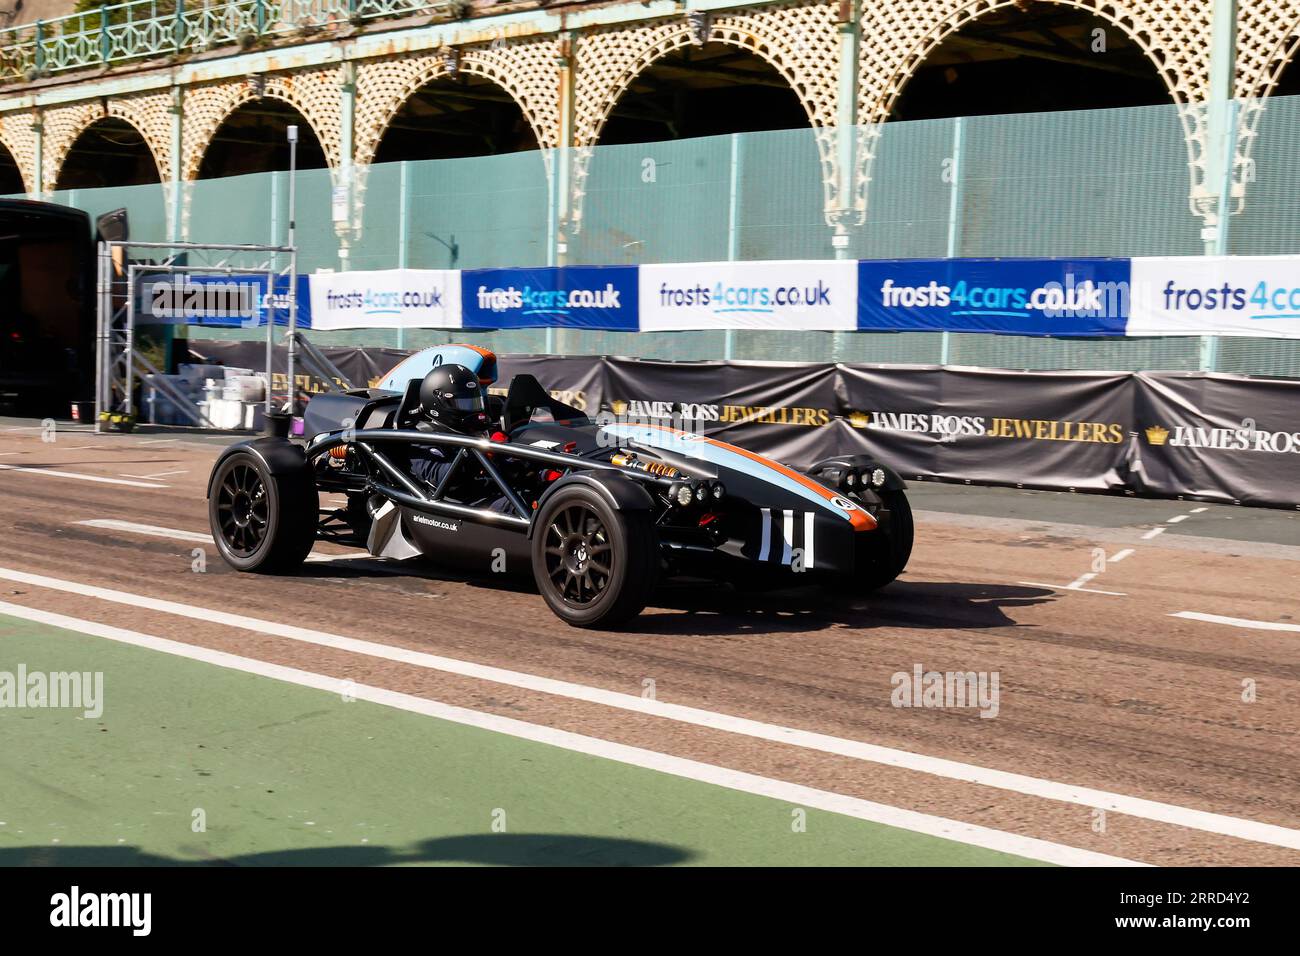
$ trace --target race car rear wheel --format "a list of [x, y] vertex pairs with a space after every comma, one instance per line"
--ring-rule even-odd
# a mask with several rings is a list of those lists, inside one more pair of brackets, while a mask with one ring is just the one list
[[275, 573], [290, 571], [300, 566], [310, 552], [315, 541], [319, 502], [313, 476], [305, 464], [301, 472], [273, 475], [259, 456], [246, 452], [237, 452], [221, 462], [213, 478], [209, 504], [209, 517], [214, 540], [224, 560], [240, 571]]
[[649, 512], [615, 510], [599, 492], [585, 486], [560, 490], [546, 503], [538, 517], [532, 543], [532, 561], [535, 580], [542, 595], [556, 615], [576, 627], [613, 627], [638, 614], [644, 607], [655, 582], [658, 563], [655, 531]]
[[858, 553], [865, 561], [857, 567], [851, 579], [840, 582], [841, 590], [868, 591], [883, 587], [896, 579], [906, 567], [913, 547], [914, 525], [910, 505], [903, 490], [878, 492], [884, 507], [889, 513], [888, 531], [884, 534], [880, 534], [870, 551]]

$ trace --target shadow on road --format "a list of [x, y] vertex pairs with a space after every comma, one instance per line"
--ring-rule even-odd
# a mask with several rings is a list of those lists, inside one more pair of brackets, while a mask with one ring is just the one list
[[[1054, 592], [1047, 588], [976, 583], [912, 582], [901, 579], [882, 589], [862, 596], [843, 595], [815, 586], [744, 592], [722, 583], [699, 581], [671, 581], [657, 588], [647, 609], [621, 629], [652, 634], [730, 635], [752, 633], [793, 633], [818, 630], [834, 626], [970, 629], [1020, 626], [1007, 610], [1054, 601]], [[534, 598], [541, 614], [546, 608], [529, 575], [473, 575], [427, 563], [387, 564], [361, 559], [304, 566], [302, 576], [318, 578], [364, 578], [409, 573], [412, 578], [455, 582], [478, 588]]]
[[666, 585], [654, 594], [652, 606], [630, 624], [629, 629], [649, 633], [680, 634], [792, 633], [818, 630], [834, 626], [969, 629], [1022, 626], [1006, 612], [1011, 609], [1044, 603], [1054, 599], [1053, 591], [1043, 588], [989, 584], [898, 581], [865, 597], [839, 595], [814, 587], [746, 594], [721, 585]]
[[669, 845], [636, 840], [561, 834], [520, 834], [498, 833], [465, 835], [430, 839], [405, 848], [365, 845], [300, 848], [207, 859], [158, 855], [134, 846], [27, 846], [0, 849], [0, 867], [35, 866], [119, 867], [124, 866], [376, 866], [447, 863], [505, 866], [662, 866], [686, 863], [695, 857], [689, 850]]

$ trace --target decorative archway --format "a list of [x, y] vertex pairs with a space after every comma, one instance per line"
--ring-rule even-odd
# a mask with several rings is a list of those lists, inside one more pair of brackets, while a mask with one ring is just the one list
[[127, 120], [112, 116], [102, 116], [87, 125], [66, 150], [53, 188], [57, 190], [152, 184], [162, 182], [161, 173], [152, 150], [139, 130]]
[[281, 101], [300, 113], [321, 145], [328, 167], [334, 172], [340, 167], [339, 74], [337, 67], [288, 75], [270, 74], [234, 82], [191, 88], [185, 92], [182, 146], [181, 178], [189, 182], [197, 179], [202, 161], [212, 138], [231, 115], [252, 101], [264, 98]]
[[549, 149], [559, 145], [559, 104], [555, 92], [555, 61], [560, 51], [557, 39], [551, 38], [518, 45], [494, 44], [484, 47], [446, 48], [425, 56], [367, 61], [356, 66], [356, 106], [354, 163], [362, 168], [372, 162], [384, 133], [406, 102], [421, 89], [438, 80], [463, 72], [491, 81], [513, 99], [532, 128], [540, 149]]
[[0, 138], [0, 195], [13, 195], [27, 192], [26, 184], [20, 167], [12, 152]]
[[[1286, 0], [1245, 0], [1238, 9], [1238, 28], [1237, 72], [1234, 81], [1234, 95], [1239, 104], [1234, 155], [1233, 184], [1234, 213], [1241, 212], [1245, 205], [1247, 185], [1253, 180], [1255, 144], [1260, 134], [1260, 125], [1269, 105], [1269, 99], [1276, 94], [1288, 69], [1300, 71], [1300, 17]], [[1290, 92], [1296, 91], [1293, 83]]]
[[0, 115], [0, 140], [12, 157], [22, 178], [25, 192], [30, 195], [36, 191], [36, 175], [35, 164], [37, 135], [33, 127], [35, 120], [34, 114], [27, 112], [14, 112]]
[[592, 152], [614, 107], [638, 75], [669, 54], [689, 46], [714, 42], [746, 49], [770, 65], [787, 82], [800, 101], [816, 134], [827, 209], [832, 207], [836, 186], [836, 159], [831, 132], [837, 118], [838, 72], [837, 6], [829, 3], [783, 5], [715, 14], [694, 12], [681, 17], [628, 27], [614, 27], [579, 35], [575, 43], [574, 123], [571, 204], [565, 230], [572, 235], [580, 231], [583, 201]]
[[105, 118], [119, 119], [133, 127], [149, 148], [161, 182], [170, 179], [173, 159], [169, 144], [170, 118], [170, 96], [166, 94], [150, 94], [145, 96], [83, 102], [43, 110], [39, 118], [43, 128], [43, 154], [42, 184], [46, 191], [54, 189], [69, 151], [85, 131], [93, 124]]
[[[897, 0], [880, 4], [864, 4], [861, 22], [862, 36], [872, 40], [863, 44], [859, 65], [859, 138], [853, 204], [859, 223], [865, 216], [867, 191], [881, 124], [886, 122], [905, 85], [927, 58], [952, 36], [989, 13], [1011, 7], [1023, 9], [1034, 0]], [[1195, 202], [1205, 177], [1206, 114], [1203, 101], [1209, 80], [1209, 44], [1204, 42], [1212, 1], [1136, 0], [1131, 5], [1105, 0], [1038, 0], [1084, 10], [1119, 29], [1150, 60], [1178, 108], [1188, 155], [1190, 205], [1195, 214], [1206, 214]]]

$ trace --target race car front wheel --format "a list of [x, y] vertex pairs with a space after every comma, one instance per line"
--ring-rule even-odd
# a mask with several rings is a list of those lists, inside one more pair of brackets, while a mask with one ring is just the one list
[[246, 452], [237, 452], [221, 462], [213, 478], [209, 504], [209, 518], [214, 540], [223, 559], [237, 570], [264, 573], [288, 572], [299, 567], [310, 552], [315, 541], [319, 501], [313, 477], [306, 465], [301, 472], [273, 475], [259, 456]]
[[859, 563], [850, 579], [837, 581], [836, 590], [859, 592], [878, 589], [894, 581], [904, 570], [910, 558], [914, 537], [914, 524], [910, 506], [904, 491], [878, 491], [883, 507], [890, 513], [886, 532], [868, 532], [874, 540], [870, 549], [859, 552]]
[[539, 513], [532, 541], [532, 561], [535, 580], [544, 599], [558, 617], [576, 627], [613, 627], [637, 615], [644, 608], [654, 584], [658, 565], [655, 531], [649, 512], [616, 510], [596, 490], [582, 486], [558, 490]]

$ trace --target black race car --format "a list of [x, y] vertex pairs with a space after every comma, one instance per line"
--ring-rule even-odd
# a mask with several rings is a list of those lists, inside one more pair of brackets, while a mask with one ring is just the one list
[[[707, 577], [754, 589], [810, 582], [861, 591], [882, 587], [902, 573], [912, 550], [913, 524], [903, 481], [889, 467], [861, 455], [820, 461], [804, 473], [713, 438], [652, 423], [594, 420], [556, 400], [530, 375], [515, 376], [504, 399], [495, 395], [487, 407], [495, 431], [490, 439], [426, 430], [419, 417], [419, 387], [426, 371], [444, 361], [470, 365], [486, 388], [495, 378], [495, 358], [482, 350], [453, 346], [427, 350], [404, 361], [378, 388], [317, 395], [304, 410], [306, 443], [267, 437], [229, 446], [218, 458], [208, 484], [209, 518], [222, 557], [238, 570], [277, 573], [298, 569], [319, 539], [365, 548], [375, 558], [428, 558], [476, 573], [530, 570], [544, 599], [560, 619], [579, 627], [612, 627], [640, 613], [656, 583], [668, 576]], [[453, 465], [435, 485], [418, 477], [412, 465], [432, 445]], [[321, 510], [320, 493], [346, 495], [347, 506]]]

